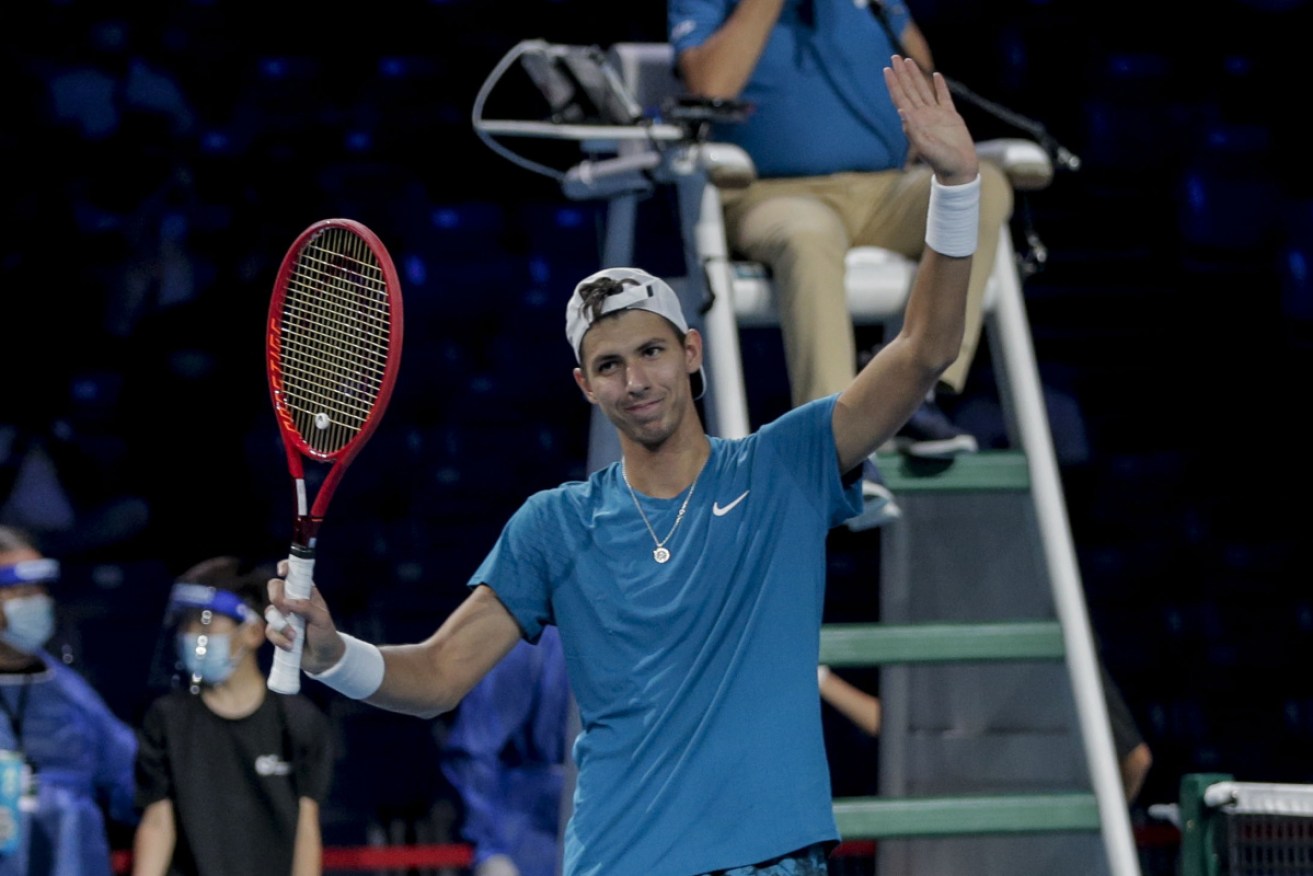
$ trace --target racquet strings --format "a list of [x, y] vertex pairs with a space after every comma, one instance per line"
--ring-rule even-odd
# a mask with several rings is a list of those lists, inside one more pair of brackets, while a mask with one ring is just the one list
[[283, 308], [278, 356], [283, 401], [296, 431], [313, 451], [329, 455], [344, 448], [360, 431], [368, 419], [383, 385], [391, 338], [391, 312], [385, 278], [375, 253], [360, 236], [344, 228], [327, 228], [305, 243], [289, 276]]

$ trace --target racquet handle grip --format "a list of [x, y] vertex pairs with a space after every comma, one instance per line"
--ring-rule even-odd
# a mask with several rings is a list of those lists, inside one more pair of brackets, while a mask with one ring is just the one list
[[[290, 650], [276, 649], [268, 680], [268, 688], [278, 693], [291, 694], [299, 693], [301, 660], [305, 637], [305, 621], [300, 615], [292, 613], [287, 618], [294, 631], [294, 636]], [[302, 556], [292, 555], [288, 557], [288, 573], [286, 577], [284, 590], [287, 598], [308, 599], [312, 592], [314, 560], [313, 553], [300, 549]]]

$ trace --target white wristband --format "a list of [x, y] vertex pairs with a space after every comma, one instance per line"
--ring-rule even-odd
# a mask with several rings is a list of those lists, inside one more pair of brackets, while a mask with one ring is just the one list
[[818, 685], [823, 685], [825, 681], [831, 673], [830, 667], [823, 664], [819, 664], [817, 670]]
[[939, 253], [952, 257], [964, 257], [972, 255], [978, 246], [979, 210], [981, 181], [978, 173], [976, 178], [968, 183], [951, 186], [942, 185], [932, 176], [925, 240], [927, 246]]
[[379, 649], [374, 645], [339, 632], [345, 646], [343, 656], [331, 667], [318, 675], [307, 671], [307, 675], [350, 698], [358, 700], [364, 699], [376, 692], [382, 683], [385, 671], [384, 659]]

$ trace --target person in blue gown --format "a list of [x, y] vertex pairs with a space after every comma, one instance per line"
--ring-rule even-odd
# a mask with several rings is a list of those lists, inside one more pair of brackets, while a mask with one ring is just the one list
[[0, 753], [0, 789], [13, 792], [0, 800], [0, 876], [108, 876], [113, 870], [105, 815], [128, 825], [135, 824], [133, 763], [137, 744], [133, 728], [116, 716], [85, 678], [43, 649], [54, 632], [54, 603], [49, 586], [59, 578], [59, 562], [43, 556], [24, 532], [0, 526]]

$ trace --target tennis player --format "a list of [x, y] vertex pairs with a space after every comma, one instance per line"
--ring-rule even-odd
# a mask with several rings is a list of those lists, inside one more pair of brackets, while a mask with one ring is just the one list
[[[318, 590], [307, 600], [284, 599], [281, 578], [269, 582], [273, 605], [306, 619], [303, 669], [342, 694], [387, 709], [424, 716], [446, 712], [521, 639], [536, 641], [547, 624], [558, 627], [583, 728], [573, 747], [579, 774], [563, 851], [565, 876], [744, 874], [821, 874], [837, 835], [821, 725], [817, 678], [827, 532], [860, 511], [859, 465], [909, 417], [960, 349], [969, 272], [977, 237], [979, 178], [974, 144], [941, 77], [927, 78], [912, 62], [895, 56], [884, 73], [912, 143], [936, 172], [924, 251], [901, 329], [843, 392], [797, 407], [748, 437], [732, 440], [707, 436], [694, 402], [704, 389], [702, 337], [689, 327], [673, 290], [659, 279], [634, 268], [605, 269], [579, 282], [567, 306], [566, 333], [579, 362], [573, 377], [587, 400], [600, 407], [617, 429], [622, 459], [588, 478], [532, 495], [513, 516], [469, 582], [471, 593], [433, 635], [421, 643], [379, 648], [339, 632]], [[267, 635], [278, 647], [288, 648], [290, 625], [271, 624]]]

